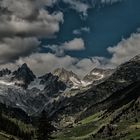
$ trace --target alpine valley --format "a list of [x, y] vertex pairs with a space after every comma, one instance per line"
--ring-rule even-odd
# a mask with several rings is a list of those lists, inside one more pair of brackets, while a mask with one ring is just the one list
[[[22, 126], [21, 130], [25, 128], [33, 132], [33, 125], [36, 117], [40, 115], [42, 111], [46, 111], [48, 115], [52, 120], [54, 127], [55, 125], [56, 131], [52, 135], [53, 138], [57, 140], [106, 140], [110, 139], [115, 140], [128, 140], [133, 139], [137, 140], [140, 139], [140, 69], [140, 54], [128, 61], [122, 64], [115, 69], [107, 69], [95, 68], [88, 74], [84, 78], [80, 78], [74, 73], [63, 68], [59, 68], [50, 73], [47, 73], [39, 77], [36, 76], [28, 66], [27, 64], [24, 64], [17, 69], [16, 71], [12, 71], [8, 69], [1, 69], [0, 74], [0, 107], [3, 113], [3, 117], [11, 123], [17, 123]], [[0, 140], [8, 140], [12, 137], [17, 140], [22, 139], [22, 135], [17, 137], [14, 133], [10, 133], [5, 129], [1, 126]]]

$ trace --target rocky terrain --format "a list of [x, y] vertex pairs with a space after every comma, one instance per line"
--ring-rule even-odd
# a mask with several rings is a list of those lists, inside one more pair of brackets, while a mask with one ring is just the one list
[[[58, 138], [62, 139], [64, 137], [62, 133], [70, 134], [66, 131], [62, 132], [65, 127], [72, 133], [75, 128], [78, 131], [83, 130], [83, 127], [89, 127], [88, 132], [85, 131], [85, 135], [82, 139], [88, 138], [95, 139], [105, 139], [109, 137], [115, 138], [120, 138], [125, 137], [130, 134], [130, 130], [128, 128], [126, 131], [123, 129], [122, 133], [119, 131], [122, 126], [121, 122], [127, 122], [127, 127], [134, 127], [129, 125], [128, 120], [131, 120], [131, 125], [138, 125], [140, 112], [139, 106], [140, 88], [140, 54], [129, 61], [119, 66], [115, 69], [102, 69], [96, 68], [94, 69], [82, 79], [81, 79], [75, 74], [71, 71], [68, 71], [63, 68], [62, 69], [58, 68], [52, 73], [48, 73], [42, 76], [38, 77], [34, 74], [26, 64], [24, 64], [15, 71], [13, 72], [7, 69], [2, 69], [0, 72], [0, 103], [1, 103], [16, 109], [20, 109], [28, 115], [26, 116], [38, 116], [44, 109], [53, 120], [53, 124], [57, 129], [61, 130], [62, 134], [60, 135], [57, 134]], [[75, 139], [80, 136], [76, 134]], [[67, 137], [63, 139], [69, 139], [67, 135]], [[94, 126], [92, 122], [94, 122]], [[116, 133], [118, 134], [116, 137]]]
[[[60, 68], [56, 69], [53, 73], [48, 73], [42, 76], [38, 77], [33, 73], [27, 65], [28, 64], [24, 64], [16, 70], [12, 72], [11, 70], [6, 69], [2, 69], [0, 72], [0, 102], [5, 104], [11, 106], [23, 109], [28, 114], [37, 114], [43, 110], [44, 108], [51, 113], [57, 111], [57, 110], [58, 109], [54, 110], [54, 107], [61, 102], [67, 98], [65, 97], [70, 97], [74, 96], [78, 93], [83, 91], [89, 89], [93, 81], [96, 81], [91, 79], [90, 84], [84, 84], [87, 83], [86, 80], [80, 79], [76, 74], [71, 71], [68, 71], [63, 68], [61, 70]], [[106, 75], [104, 72], [104, 77], [106, 77]]]
[[[67, 123], [68, 127], [55, 135], [58, 140], [62, 139], [67, 140], [65, 139], [74, 140], [78, 139], [85, 140], [106, 140], [110, 139], [112, 140], [116, 139], [125, 140], [133, 139], [138, 140], [140, 137], [140, 123], [139, 125], [140, 119], [140, 56], [136, 56], [136, 57], [125, 63], [119, 66], [116, 70], [108, 79], [104, 81], [100, 84], [93, 87], [87, 91], [80, 93], [73, 99], [67, 99], [67, 105], [69, 102], [69, 106], [65, 105], [54, 115], [61, 119], [61, 127], [65, 120]], [[63, 116], [63, 118], [60, 117]]]

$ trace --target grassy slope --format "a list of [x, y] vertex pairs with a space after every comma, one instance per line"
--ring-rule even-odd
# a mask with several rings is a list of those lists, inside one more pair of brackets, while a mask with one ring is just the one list
[[0, 140], [11, 140], [9, 139], [13, 138], [16, 140], [20, 140], [14, 136], [6, 134], [7, 133], [1, 132], [0, 133]]
[[[126, 104], [128, 105], [125, 105], [111, 114], [104, 118], [101, 118], [101, 113], [97, 113], [88, 117], [81, 121], [75, 126], [72, 128], [68, 128], [59, 133], [58, 132], [55, 136], [54, 134], [55, 140], [97, 140], [101, 140], [101, 136], [100, 138], [93, 138], [92, 134], [93, 135], [96, 134], [102, 127], [108, 125], [106, 124], [110, 124], [110, 122], [115, 115], [119, 112], [123, 110], [129, 106], [131, 104]], [[135, 118], [133, 116], [132, 118], [127, 120], [123, 119], [118, 122], [116, 122], [112, 125], [116, 127], [116, 128], [113, 132], [115, 136], [115, 133], [118, 134], [118, 139], [124, 140], [128, 140], [132, 138], [135, 140], [136, 140], [140, 139], [140, 119], [139, 117], [138, 122], [135, 122]], [[103, 140], [107, 140], [109, 137], [107, 138], [103, 138]], [[126, 135], [122, 136], [123, 134], [127, 134]], [[119, 136], [119, 135], [121, 135], [120, 139]]]
[[[34, 129], [31, 124], [26, 124], [26, 123], [22, 121], [17, 119], [18, 118], [13, 118], [9, 116], [6, 116], [5, 114], [1, 115], [4, 116], [2, 117], [8, 120], [6, 121], [10, 121], [12, 123], [17, 125], [21, 131], [25, 133], [29, 133], [34, 132]], [[10, 140], [10, 138], [14, 138], [15, 140], [19, 140], [17, 137], [9, 134], [8, 133], [1, 130], [0, 131], [0, 140]], [[13, 126], [8, 126], [11, 127]]]
[[95, 122], [99, 119], [100, 113], [96, 113], [98, 114], [95, 114], [89, 117], [84, 119], [85, 120], [80, 121], [79, 124], [78, 123], [75, 127], [71, 128], [68, 128], [61, 132], [53, 136], [56, 137], [56, 140], [74, 140], [79, 139], [83, 137], [88, 137], [90, 133], [91, 133], [97, 129], [98, 127]]
[[[60, 133], [59, 132], [56, 136], [56, 140], [96, 140], [96, 139], [100, 140], [103, 138], [104, 140], [112, 138], [113, 139], [117, 139], [128, 140], [132, 138], [135, 139], [140, 139], [140, 82], [137, 82], [126, 88], [113, 94], [112, 94], [110, 98], [101, 103], [101, 107], [104, 105], [106, 107], [104, 111], [101, 116], [101, 113], [97, 113], [93, 114], [81, 121], [73, 127], [71, 128], [67, 128]], [[96, 108], [95, 105], [94, 108]]]
[[10, 139], [0, 134], [0, 140], [8, 140]]

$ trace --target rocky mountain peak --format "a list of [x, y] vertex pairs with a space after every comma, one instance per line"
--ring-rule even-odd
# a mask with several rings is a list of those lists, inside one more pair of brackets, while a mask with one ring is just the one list
[[28, 65], [25, 63], [23, 65], [22, 63], [21, 69], [29, 69]]
[[41, 79], [41, 84], [43, 84], [47, 81], [52, 81], [60, 79], [57, 77], [59, 76], [55, 76], [51, 73], [48, 73], [44, 75], [38, 78]]
[[57, 93], [59, 93], [60, 90], [63, 91], [66, 89], [66, 86], [64, 82], [60, 80], [59, 81], [59, 77], [52, 74], [53, 73], [47, 73], [49, 74], [45, 74], [45, 75], [38, 78], [41, 79], [40, 84], [43, 85], [44, 85], [44, 89], [47, 93], [47, 94], [51, 96]]
[[118, 80], [122, 82], [128, 82], [132, 83], [130, 82], [136, 82], [134, 81], [140, 80], [140, 55], [138, 55], [136, 56], [127, 62], [124, 63], [117, 67], [116, 72], [112, 75], [113, 79]]
[[102, 81], [102, 80], [107, 78], [115, 71], [112, 69], [108, 69], [94, 68], [91, 72], [84, 77], [83, 80], [88, 82], [92, 82], [92, 83], [96, 81]]
[[76, 85], [81, 84], [81, 80], [79, 78], [74, 72], [66, 70], [67, 69], [61, 68], [56, 69], [53, 73], [53, 75], [55, 75], [59, 77], [59, 81], [60, 80], [67, 84], [67, 86], [71, 87], [75, 85], [76, 83]]
[[60, 76], [61, 75], [65, 75], [63, 74], [68, 75], [77, 75], [75, 74], [71, 71], [69, 71], [63, 68], [56, 68], [58, 69], [54, 70], [53, 74], [56, 75]]
[[5, 68], [5, 69], [0, 70], [0, 77], [4, 77], [3, 76], [11, 74], [11, 71], [9, 69]]
[[[19, 86], [20, 84], [26, 88], [27, 88], [28, 84], [30, 84], [30, 82], [34, 80], [36, 77], [34, 74], [27, 65], [25, 62], [24, 64], [15, 71], [14, 70], [12, 80], [20, 81]], [[17, 83], [18, 85], [18, 82]]]

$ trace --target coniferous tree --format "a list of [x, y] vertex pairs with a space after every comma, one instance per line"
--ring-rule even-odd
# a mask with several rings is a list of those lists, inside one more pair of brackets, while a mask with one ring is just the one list
[[37, 133], [37, 140], [47, 140], [51, 139], [51, 134], [54, 129], [54, 128], [51, 123], [51, 121], [49, 120], [45, 111], [42, 111], [41, 115], [38, 120]]

